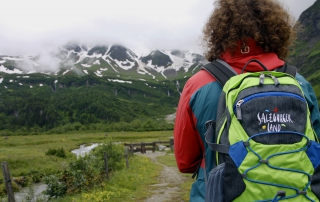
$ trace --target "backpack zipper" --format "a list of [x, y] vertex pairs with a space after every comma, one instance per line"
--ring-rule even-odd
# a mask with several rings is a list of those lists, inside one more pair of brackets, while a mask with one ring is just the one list
[[242, 118], [241, 105], [253, 99], [258, 98], [270, 96], [277, 96], [290, 97], [298, 99], [304, 102], [306, 102], [306, 100], [301, 96], [296, 94], [284, 92], [262, 92], [264, 93], [259, 93], [251, 95], [237, 101], [234, 108], [236, 113], [237, 118], [238, 120], [242, 120]]
[[283, 75], [276, 77], [271, 74], [266, 74], [262, 72], [261, 71], [259, 75], [252, 76], [254, 75], [249, 75], [243, 78], [240, 83], [239, 83], [235, 86], [229, 89], [228, 93], [239, 88], [244, 80], [248, 78], [258, 78], [259, 80], [259, 85], [264, 85], [264, 82], [265, 76], [269, 77], [273, 79], [275, 83], [275, 85], [279, 85], [280, 84], [277, 78], [287, 77], [291, 77], [287, 75]]
[[276, 87], [277, 86], [280, 84], [277, 78], [270, 73], [271, 74], [267, 74], [267, 76], [272, 78]]

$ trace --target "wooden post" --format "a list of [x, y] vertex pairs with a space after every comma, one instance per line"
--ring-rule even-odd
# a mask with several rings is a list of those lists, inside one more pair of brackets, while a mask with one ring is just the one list
[[105, 165], [106, 177], [108, 180], [108, 159], [107, 154], [108, 153], [104, 152], [104, 159]]
[[146, 153], [145, 148], [145, 143], [143, 142], [141, 142], [141, 153]]
[[174, 139], [172, 137], [170, 140], [170, 147], [172, 151], [173, 149], [174, 143]]
[[153, 146], [152, 151], [154, 153], [156, 149], [156, 142], [153, 142]]
[[129, 151], [128, 153], [128, 147], [126, 147], [125, 150], [125, 154], [126, 166], [127, 170], [129, 168], [128, 155]]
[[4, 178], [4, 184], [5, 182], [8, 198], [8, 202], [15, 202], [14, 194], [12, 185], [11, 180], [10, 174], [7, 162], [2, 162], [2, 167]]
[[130, 150], [131, 156], [133, 156], [134, 150], [132, 143], [130, 146]]

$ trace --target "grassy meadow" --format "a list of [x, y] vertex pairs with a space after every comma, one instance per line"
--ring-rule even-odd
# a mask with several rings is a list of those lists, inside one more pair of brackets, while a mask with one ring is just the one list
[[0, 162], [8, 161], [11, 176], [16, 177], [26, 175], [31, 170], [40, 170], [43, 172], [53, 172], [63, 165], [63, 161], [68, 161], [68, 158], [64, 159], [54, 156], [49, 156], [45, 155], [46, 151], [51, 148], [63, 148], [68, 151], [67, 155], [75, 155], [70, 152], [83, 144], [89, 145], [92, 143], [101, 143], [108, 139], [112, 138], [113, 141], [119, 141], [124, 143], [137, 142], [142, 142], [140, 141], [148, 142], [159, 141], [159, 138], [164, 141], [168, 141], [171, 136], [172, 138], [172, 131], [158, 131], [156, 132], [119, 132], [78, 134], [80, 133], [70, 134], [46, 135], [14, 136], [7, 137], [0, 142]]
[[[93, 143], [102, 143], [110, 139], [114, 142], [128, 143], [141, 142], [168, 141], [172, 136], [172, 131], [152, 131], [150, 132], [128, 132], [74, 133], [67, 134], [45, 135], [15, 136], [10, 136], [0, 141], [0, 162], [8, 161], [11, 177], [14, 179], [20, 180], [26, 177], [31, 181], [41, 181], [44, 176], [58, 173], [65, 169], [70, 162], [75, 159], [75, 155], [70, 152], [84, 144], [88, 146]], [[156, 183], [156, 179], [162, 168], [153, 163], [146, 157], [135, 155], [129, 159], [130, 165], [129, 170], [125, 169], [114, 172], [109, 180], [90, 190], [72, 195], [68, 195], [62, 198], [57, 199], [57, 201], [106, 201], [107, 198], [111, 201], [140, 201], [150, 195], [150, 185]], [[179, 194], [179, 198], [183, 198], [186, 201], [188, 201], [190, 187], [193, 180], [190, 177], [190, 181], [180, 185], [185, 192]], [[176, 167], [174, 156], [172, 153], [158, 158], [164, 164], [169, 166]], [[66, 158], [62, 158], [55, 156], [44, 154], [51, 149], [58, 149], [63, 148], [66, 152]], [[0, 174], [0, 196], [4, 197], [4, 189], [3, 176]], [[17, 187], [14, 182], [15, 191], [18, 191]]]

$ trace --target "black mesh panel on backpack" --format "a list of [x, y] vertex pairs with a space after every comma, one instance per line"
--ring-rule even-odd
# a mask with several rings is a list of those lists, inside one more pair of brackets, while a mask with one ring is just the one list
[[[223, 174], [223, 184], [224, 202], [228, 202], [233, 200], [239, 196], [244, 192], [246, 187], [241, 174], [239, 172], [235, 164], [228, 154], [218, 153], [219, 159], [219, 164], [225, 164], [225, 166]], [[227, 132], [230, 125], [230, 121], [231, 119], [230, 115], [226, 109], [225, 115], [223, 115], [227, 117], [227, 123], [221, 135], [219, 143], [222, 144], [226, 145], [230, 145]]]
[[232, 201], [242, 194], [245, 191], [246, 187], [245, 183], [244, 183], [242, 175], [239, 172], [235, 164], [229, 155], [225, 155], [224, 160], [225, 158], [225, 169], [223, 175], [224, 181], [223, 186], [223, 190], [225, 202], [228, 202]]
[[217, 202], [224, 202], [224, 197], [223, 188], [224, 178], [223, 171], [224, 173], [225, 164], [220, 164], [211, 171], [210, 171], [208, 179], [208, 184], [214, 186], [207, 186], [206, 189], [207, 189], [206, 192], [205, 201], [212, 202], [212, 201]]
[[312, 174], [311, 183], [311, 188], [312, 192], [316, 195], [319, 200], [320, 198], [320, 166], [318, 166], [315, 170], [313, 176]]

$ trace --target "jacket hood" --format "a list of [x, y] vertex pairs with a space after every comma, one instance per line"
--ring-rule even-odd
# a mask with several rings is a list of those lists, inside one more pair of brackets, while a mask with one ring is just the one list
[[[249, 39], [247, 42], [247, 46], [248, 48], [246, 50], [241, 52], [241, 44], [239, 43], [236, 51], [233, 56], [228, 50], [223, 53], [221, 59], [225, 61], [237, 71], [237, 73], [241, 73], [242, 70], [245, 65], [249, 60], [254, 59], [258, 60], [267, 67], [268, 70], [273, 70], [284, 65], [284, 61], [278, 58], [278, 57], [275, 53], [271, 52], [264, 52], [262, 48], [260, 46], [256, 45], [255, 41], [253, 39]], [[250, 62], [252, 63], [249, 63], [245, 70], [250, 72], [263, 71], [263, 67], [259, 64], [255, 62]]]

